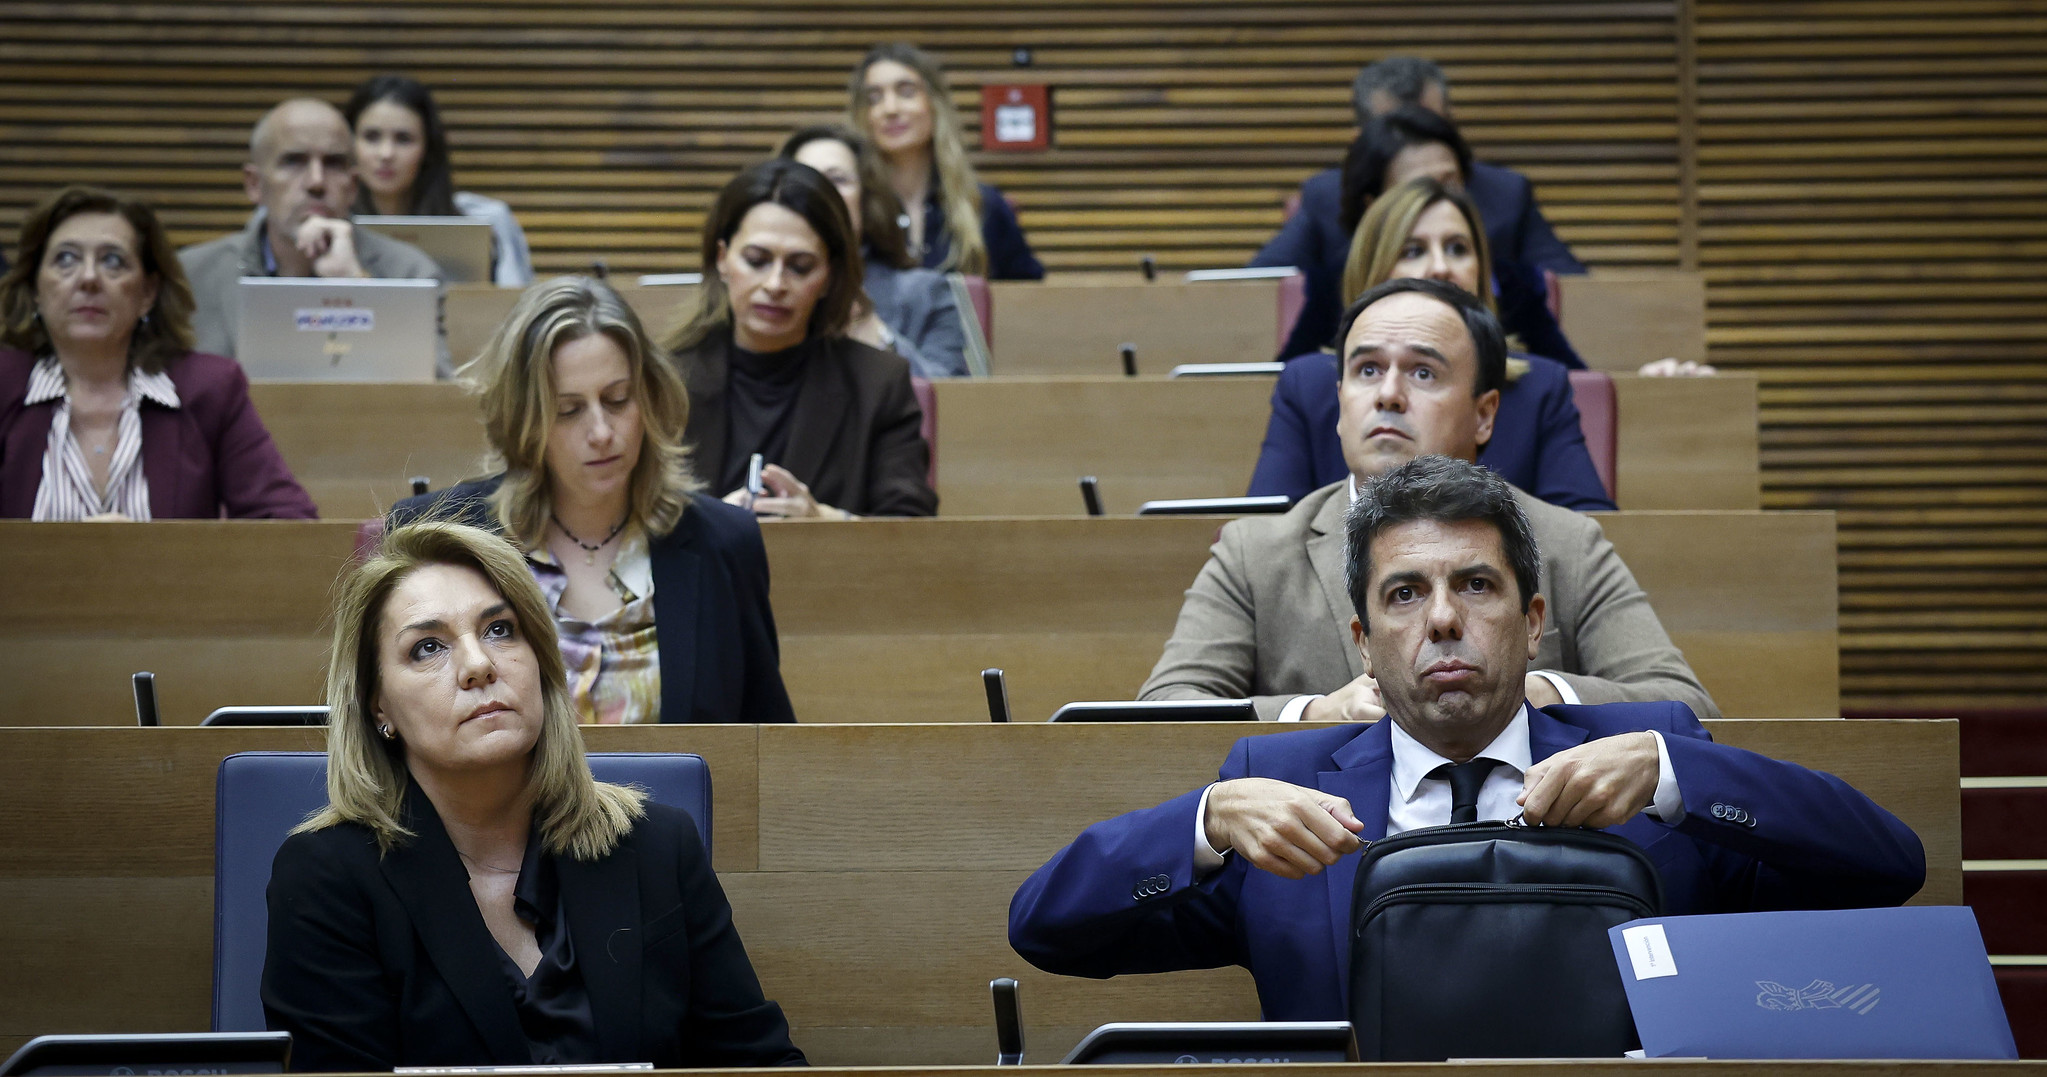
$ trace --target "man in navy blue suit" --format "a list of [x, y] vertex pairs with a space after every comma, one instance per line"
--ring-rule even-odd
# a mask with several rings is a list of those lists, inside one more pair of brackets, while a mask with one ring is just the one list
[[[1341, 169], [1330, 168], [1307, 179], [1300, 189], [1298, 210], [1251, 260], [1251, 266], [1298, 266], [1307, 276], [1306, 304], [1280, 357], [1287, 358], [1317, 350], [1331, 340], [1337, 317], [1350, 297], [1336, 294], [1352, 237], [1342, 226]], [[1517, 287], [1538, 288], [1540, 271], [1582, 275], [1587, 270], [1555, 234], [1536, 201], [1532, 183], [1517, 171], [1475, 160], [1465, 186], [1482, 215], [1493, 262], [1511, 270]], [[1435, 63], [1412, 57], [1394, 56], [1362, 68], [1353, 85], [1353, 107], [1361, 129], [1375, 117], [1404, 105], [1417, 105], [1453, 120], [1446, 75]], [[1524, 297], [1502, 296], [1511, 303]]]
[[1541, 637], [1547, 602], [1535, 589], [1540, 554], [1512, 488], [1475, 463], [1425, 455], [1368, 483], [1346, 520], [1346, 567], [1352, 639], [1383, 693], [1388, 721], [1247, 738], [1233, 746], [1214, 785], [1090, 827], [1028, 879], [1011, 901], [1010, 941], [1017, 952], [1046, 972], [1097, 977], [1239, 964], [1251, 969], [1267, 1020], [1346, 1020], [1351, 891], [1361, 846], [1387, 835], [1453, 820], [1448, 765], [1478, 761], [1491, 767], [1467, 811], [1484, 820], [1522, 816], [1530, 825], [1603, 827], [1638, 844], [1659, 869], [1668, 914], [1894, 905], [1909, 899], [1925, 881], [1924, 848], [1910, 828], [1837, 777], [1715, 743], [1689, 710], [1677, 702], [1531, 708], [1523, 694], [1524, 673]]

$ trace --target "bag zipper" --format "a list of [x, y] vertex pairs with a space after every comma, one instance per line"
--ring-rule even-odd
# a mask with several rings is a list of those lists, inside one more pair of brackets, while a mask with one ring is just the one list
[[1637, 894], [1620, 888], [1589, 884], [1549, 884], [1530, 886], [1490, 883], [1451, 883], [1447, 884], [1416, 884], [1396, 887], [1374, 899], [1357, 921], [1360, 933], [1366, 923], [1388, 906], [1423, 900], [1437, 900], [1469, 904], [1544, 899], [1563, 904], [1618, 906], [1633, 911], [1637, 919], [1655, 914]]

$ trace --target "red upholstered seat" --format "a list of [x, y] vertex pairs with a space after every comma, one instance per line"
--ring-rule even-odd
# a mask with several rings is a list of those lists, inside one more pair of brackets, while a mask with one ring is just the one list
[[1597, 371], [1571, 370], [1569, 376], [1574, 402], [1580, 413], [1580, 424], [1587, 448], [1595, 468], [1610, 497], [1618, 503], [1616, 471], [1617, 449], [1617, 406], [1614, 384], [1609, 374]]
[[[1299, 272], [1281, 279], [1278, 290], [1277, 331], [1276, 348], [1284, 349], [1305, 303], [1305, 276]], [[1292, 357], [1282, 355], [1283, 359]]]
[[354, 552], [356, 561], [365, 561], [374, 554], [382, 539], [386, 524], [382, 517], [372, 517], [361, 522], [356, 533]]

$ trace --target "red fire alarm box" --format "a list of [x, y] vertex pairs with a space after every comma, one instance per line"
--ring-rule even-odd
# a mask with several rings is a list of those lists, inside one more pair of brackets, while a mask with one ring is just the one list
[[981, 142], [983, 150], [1046, 150], [1050, 146], [1051, 124], [1049, 87], [1041, 85], [985, 85], [981, 91]]

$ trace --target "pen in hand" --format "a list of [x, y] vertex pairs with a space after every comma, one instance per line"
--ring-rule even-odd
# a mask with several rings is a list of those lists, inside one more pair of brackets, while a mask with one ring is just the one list
[[756, 499], [766, 492], [763, 483], [764, 460], [761, 453], [753, 453], [749, 461], [745, 486], [748, 495], [747, 507], [752, 510]]

